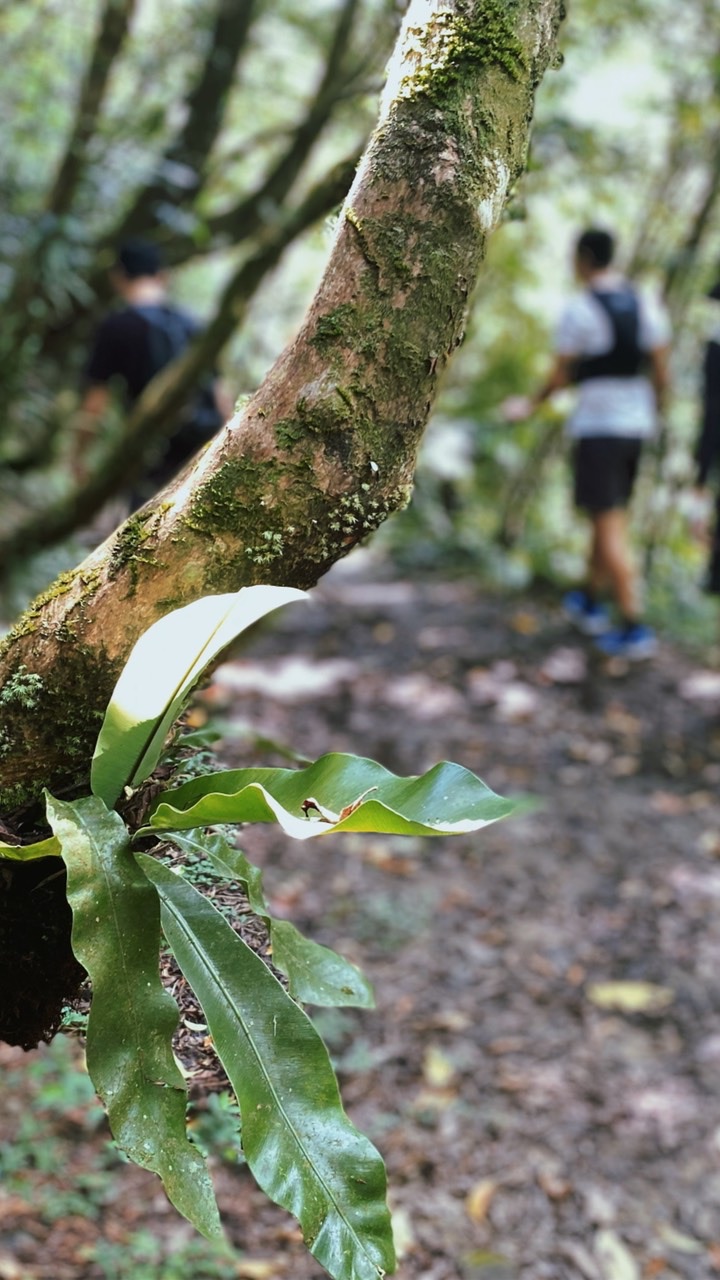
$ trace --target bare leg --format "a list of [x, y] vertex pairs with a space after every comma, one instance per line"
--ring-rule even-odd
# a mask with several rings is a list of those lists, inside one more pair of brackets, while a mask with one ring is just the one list
[[637, 619], [640, 612], [636, 574], [628, 546], [626, 511], [620, 507], [591, 516], [592, 534], [589, 568], [589, 585], [592, 592], [597, 594], [605, 586], [609, 586], [623, 618], [631, 621]]

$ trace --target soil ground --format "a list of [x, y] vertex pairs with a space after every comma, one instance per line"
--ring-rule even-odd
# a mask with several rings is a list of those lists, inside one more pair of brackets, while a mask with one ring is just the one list
[[[289, 746], [311, 758], [331, 749], [371, 755], [398, 773], [418, 773], [443, 757], [460, 761], [502, 794], [533, 798], [521, 813], [474, 836], [422, 841], [348, 835], [293, 845], [272, 828], [243, 831], [243, 848], [263, 869], [273, 911], [359, 963], [375, 984], [378, 1008], [373, 1012], [321, 1011], [316, 1018], [336, 1061], [347, 1110], [387, 1160], [403, 1280], [714, 1280], [720, 1266], [720, 681], [667, 643], [652, 662], [633, 666], [599, 661], [562, 619], [556, 599], [487, 597], [473, 582], [374, 581], [349, 567], [329, 575], [311, 597], [254, 637], [242, 661], [224, 664], [199, 705], [224, 727], [220, 753], [227, 764], [287, 763], [278, 749]], [[241, 1166], [215, 1159], [216, 1184], [236, 1252], [233, 1262], [202, 1254], [149, 1175], [112, 1161], [103, 1124], [86, 1100], [52, 1096], [53, 1049], [0, 1052], [4, 1083], [0, 1128], [5, 1173], [0, 1196], [0, 1280], [201, 1279], [232, 1274], [252, 1280], [321, 1280], [323, 1273], [304, 1250], [292, 1220], [266, 1202]], [[226, 1122], [214, 1112], [215, 1138]]]

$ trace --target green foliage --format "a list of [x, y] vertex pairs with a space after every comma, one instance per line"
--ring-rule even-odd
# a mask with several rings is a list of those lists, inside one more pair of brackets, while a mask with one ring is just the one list
[[271, 915], [263, 892], [261, 871], [250, 863], [243, 853], [232, 846], [222, 834], [194, 831], [190, 835], [173, 830], [172, 840], [176, 847], [190, 856], [200, 855], [200, 865], [240, 885], [247, 895], [251, 910], [263, 920], [268, 931], [274, 966], [287, 977], [290, 992], [297, 1000], [317, 1005], [339, 1007], [347, 1005], [370, 1009], [374, 1004], [372, 988], [365, 977], [356, 967], [333, 951], [306, 938], [288, 921], [275, 919]]
[[447, 761], [437, 765], [421, 777], [399, 778], [371, 760], [333, 752], [302, 770], [263, 768], [220, 772], [189, 781], [175, 790], [167, 791], [153, 807], [146, 827], [140, 832], [177, 831], [221, 823], [254, 822], [277, 822], [295, 839], [306, 839], [334, 832], [383, 832], [399, 835], [445, 835], [476, 830], [507, 815], [514, 806], [497, 796], [469, 771]]
[[183, 1079], [173, 1055], [171, 1040], [179, 1016], [175, 1003], [161, 985], [158, 970], [160, 927], [157, 897], [135, 863], [124, 822], [95, 796], [68, 805], [48, 797], [48, 817], [59, 842], [67, 869], [67, 894], [73, 913], [73, 949], [91, 979], [93, 994], [87, 1033], [87, 1068], [106, 1110], [117, 1143], [134, 1162], [159, 1174], [171, 1202], [207, 1237], [220, 1235], [219, 1217], [209, 1176], [200, 1153], [187, 1141], [185, 1117], [187, 1096]]
[[207, 597], [166, 615], [148, 629], [136, 644], [109, 701], [94, 754], [91, 775], [91, 790], [109, 805], [115, 804], [125, 786], [136, 787], [150, 775], [158, 762], [169, 731], [208, 664], [244, 630], [281, 604], [304, 598], [304, 592], [291, 588], [256, 586], [231, 594]]
[[[67, 802], [46, 796], [52, 838], [28, 847], [2, 845], [0, 856], [61, 854], [67, 870], [67, 893], [73, 916], [72, 947], [92, 982], [92, 998], [87, 1026], [87, 1070], [106, 1109], [117, 1146], [134, 1162], [159, 1174], [171, 1202], [210, 1240], [220, 1236], [220, 1222], [204, 1155], [188, 1130], [186, 1086], [172, 1050], [179, 1010], [159, 979], [161, 933], [200, 1003], [214, 1046], [236, 1096], [240, 1123], [217, 1133], [226, 1159], [229, 1141], [241, 1139], [242, 1153], [261, 1188], [299, 1219], [308, 1248], [335, 1280], [376, 1280], [394, 1268], [392, 1234], [385, 1199], [385, 1170], [379, 1154], [346, 1118], [325, 1044], [297, 1001], [332, 1007], [373, 1005], [372, 989], [357, 968], [327, 948], [304, 938], [291, 923], [271, 917], [258, 871], [221, 833], [204, 830], [217, 824], [273, 820], [298, 839], [334, 831], [372, 831], [419, 836], [473, 831], [506, 815], [512, 807], [462, 767], [444, 762], [420, 777], [398, 778], [373, 761], [332, 753], [306, 768], [206, 772], [160, 794], [145, 826], [129, 825], [109, 805], [136, 794], [160, 760], [168, 734], [204, 670], [242, 630], [272, 609], [305, 593], [277, 587], [256, 587], [196, 602], [155, 623], [136, 645], [111, 697], [93, 758], [92, 795]], [[287, 978], [287, 989], [202, 892], [210, 878], [218, 875], [237, 883], [268, 930], [274, 968]], [[178, 870], [166, 865], [164, 845], [152, 855], [133, 851], [133, 838], [164, 831], [189, 862]], [[204, 1126], [211, 1146], [212, 1126]]]
[[160, 895], [164, 934], [203, 1008], [215, 1048], [233, 1086], [241, 1111], [243, 1153], [258, 1183], [270, 1197], [293, 1213], [300, 1223], [307, 1246], [332, 1276], [351, 1275], [358, 1280], [373, 1280], [394, 1268], [390, 1222], [385, 1203], [385, 1177], [382, 1162], [371, 1144], [356, 1131], [342, 1111], [337, 1084], [324, 1046], [313, 1026], [261, 960], [241, 940], [212, 905], [180, 877], [144, 854], [136, 859]]

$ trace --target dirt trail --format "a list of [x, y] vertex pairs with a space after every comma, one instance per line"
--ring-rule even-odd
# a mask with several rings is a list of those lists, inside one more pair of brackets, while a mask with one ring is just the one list
[[[329, 575], [308, 604], [285, 611], [274, 629], [256, 636], [244, 661], [223, 666], [202, 702], [228, 729], [221, 755], [231, 766], [258, 761], [256, 732], [268, 738], [262, 763], [283, 763], [276, 746], [289, 745], [309, 756], [340, 749], [370, 755], [397, 772], [416, 773], [442, 758], [457, 759], [501, 793], [535, 797], [524, 813], [472, 837], [423, 842], [381, 837], [338, 837], [294, 846], [271, 829], [247, 831], [243, 848], [263, 867], [274, 910], [360, 963], [376, 985], [379, 1008], [373, 1013], [322, 1012], [318, 1019], [337, 1063], [347, 1108], [387, 1157], [402, 1260], [400, 1280], [712, 1280], [720, 1271], [720, 697], [686, 657], [665, 645], [654, 662], [632, 668], [598, 663], [562, 620], [554, 602], [515, 602], [481, 595], [473, 583], [371, 582], [346, 570]], [[285, 1215], [265, 1205], [242, 1171], [221, 1166], [217, 1177], [236, 1243], [256, 1266], [237, 1275], [318, 1280], [323, 1274], [306, 1254]], [[58, 1221], [31, 1225], [20, 1203], [10, 1210], [0, 1191], [0, 1278], [124, 1276], [79, 1261], [79, 1246]], [[146, 1176], [124, 1168], [116, 1195], [75, 1235], [85, 1241], [116, 1238], [154, 1221], [169, 1242], [172, 1219]], [[16, 1072], [22, 1055], [5, 1053], [1, 1059], [15, 1081], [0, 1119], [0, 1138], [12, 1136], [23, 1102]], [[72, 1160], [99, 1142], [83, 1131]]]

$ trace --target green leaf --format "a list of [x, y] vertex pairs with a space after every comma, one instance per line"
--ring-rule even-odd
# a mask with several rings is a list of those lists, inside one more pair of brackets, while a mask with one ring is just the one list
[[304, 769], [258, 768], [221, 772], [200, 777], [161, 794], [144, 831], [173, 831], [225, 823], [277, 821], [289, 835], [302, 840], [336, 831], [375, 832], [410, 835], [444, 835], [471, 832], [509, 814], [515, 805], [493, 793], [478, 777], [457, 764], [442, 762], [420, 777], [399, 778], [374, 761], [346, 754], [331, 753]]
[[52, 856], [59, 857], [61, 852], [58, 840], [54, 836], [29, 845], [11, 845], [0, 841], [0, 859], [19, 861], [32, 861]]
[[371, 1143], [352, 1126], [343, 1110], [327, 1050], [309, 1019], [287, 994], [264, 963], [239, 938], [217, 910], [184, 879], [145, 854], [135, 857], [161, 896], [163, 930], [177, 960], [201, 1004], [218, 1054], [234, 1089], [241, 1112], [243, 1152], [260, 1188], [297, 1218], [310, 1251], [335, 1280], [375, 1280], [395, 1268], [390, 1220], [385, 1201], [386, 1183], [383, 1162]]
[[91, 772], [91, 791], [112, 808], [126, 785], [136, 786], [151, 774], [159, 758], [168, 732], [205, 669], [241, 632], [280, 605], [306, 597], [303, 591], [277, 586], [252, 586], [233, 593], [202, 598], [156, 621], [138, 640], [115, 687], [96, 743]]
[[239, 882], [245, 890], [252, 910], [265, 921], [271, 943], [273, 964], [287, 977], [291, 994], [300, 1001], [321, 1006], [373, 1008], [375, 1003], [371, 985], [357, 967], [332, 950], [304, 937], [291, 922], [276, 919], [271, 916], [262, 888], [262, 874], [259, 868], [253, 866], [242, 852], [232, 847], [223, 835], [195, 831], [191, 835], [173, 834], [173, 843], [183, 851], [205, 857], [220, 876]]
[[167, 1195], [176, 1208], [208, 1238], [222, 1235], [211, 1180], [203, 1158], [186, 1134], [186, 1088], [172, 1051], [171, 1039], [178, 1019], [177, 1007], [159, 979], [160, 913], [158, 895], [134, 861], [125, 827], [118, 815], [108, 810], [99, 798], [89, 797], [67, 804], [47, 796], [48, 819], [59, 843], [67, 868], [69, 901], [73, 912], [72, 946], [91, 979], [93, 993], [87, 1033], [87, 1064], [91, 1079], [106, 1108], [115, 1140], [133, 1161], [161, 1176]]

